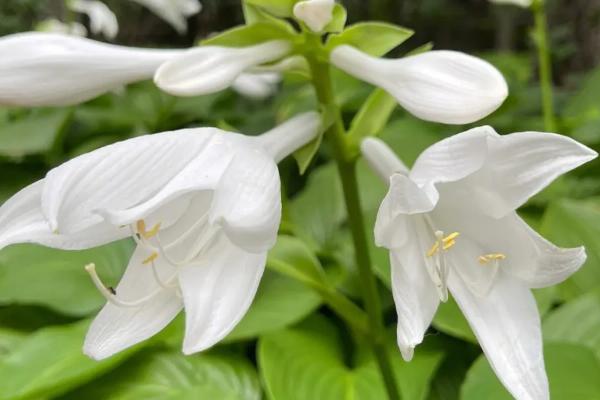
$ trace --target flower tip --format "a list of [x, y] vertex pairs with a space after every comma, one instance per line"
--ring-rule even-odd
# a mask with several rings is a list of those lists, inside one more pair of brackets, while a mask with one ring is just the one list
[[414, 356], [414, 349], [415, 347], [410, 345], [408, 346], [404, 346], [400, 345], [400, 349], [403, 360], [407, 362], [413, 361], [412, 360]]
[[312, 31], [317, 33], [322, 31], [329, 24], [333, 18], [333, 11], [335, 4], [334, 0], [306, 0], [296, 3], [293, 9], [294, 16], [299, 20], [305, 23]]

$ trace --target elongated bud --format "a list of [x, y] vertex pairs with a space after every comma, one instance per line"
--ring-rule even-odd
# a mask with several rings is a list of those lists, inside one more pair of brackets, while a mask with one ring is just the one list
[[386, 184], [389, 183], [389, 178], [395, 173], [399, 173], [405, 175], [409, 173], [408, 169], [387, 144], [380, 139], [376, 138], [366, 138], [361, 143], [361, 152], [365, 160], [368, 164]]
[[239, 48], [234, 48], [214, 46], [209, 46], [194, 48], [171, 60], [162, 65], [157, 71], [154, 78], [156, 85], [166, 92], [178, 96], [193, 96], [214, 93], [226, 89], [231, 86], [242, 73], [251, 68], [265, 63], [277, 60], [288, 54], [291, 49], [291, 45], [288, 41], [279, 40], [267, 42], [254, 46]]
[[304, 1], [301, 1], [296, 4], [293, 9], [294, 15], [297, 19], [302, 21], [314, 32], [321, 32], [331, 21], [333, 17], [333, 11], [335, 4], [334, 0], [308, 0]]
[[476, 121], [495, 111], [502, 103], [508, 95], [508, 87], [501, 73], [486, 61], [456, 51], [432, 51], [400, 59], [384, 59], [372, 57], [350, 46], [343, 45], [334, 49], [331, 54], [331, 62], [340, 69], [356, 77], [386, 90], [407, 110], [423, 120], [453, 124], [464, 124]]

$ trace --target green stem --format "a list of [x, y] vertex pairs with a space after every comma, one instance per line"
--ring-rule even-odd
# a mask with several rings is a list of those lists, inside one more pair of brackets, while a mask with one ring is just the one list
[[546, 130], [552, 132], [556, 131], [556, 124], [554, 110], [553, 90], [552, 73], [552, 69], [548, 39], [548, 33], [547, 20], [544, 0], [536, 0], [532, 5], [532, 10], [534, 14], [535, 24], [535, 35], [538, 55], [539, 71], [539, 76], [541, 89], [544, 124]]
[[324, 135], [331, 146], [342, 184], [348, 216], [348, 220], [353, 239], [356, 260], [362, 286], [362, 294], [364, 303], [369, 319], [371, 344], [390, 400], [398, 400], [400, 397], [385, 344], [381, 304], [378, 295], [376, 278], [371, 269], [371, 265], [368, 244], [365, 232], [365, 226], [362, 214], [358, 189], [356, 171], [356, 157], [351, 156], [346, 141], [346, 134], [342, 119], [334, 97], [329, 64], [319, 60], [317, 55], [308, 53], [307, 58], [310, 64], [313, 82], [320, 104], [329, 112], [333, 112], [334, 122]]

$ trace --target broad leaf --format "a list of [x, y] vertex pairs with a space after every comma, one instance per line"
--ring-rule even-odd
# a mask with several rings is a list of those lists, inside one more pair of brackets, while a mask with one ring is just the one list
[[339, 35], [332, 35], [328, 41], [327, 46], [331, 50], [340, 45], [349, 45], [374, 56], [382, 56], [401, 44], [413, 35], [414, 31], [398, 26], [381, 22], [363, 22], [352, 25], [347, 28]]
[[325, 32], [337, 33], [343, 31], [346, 23], [347, 17], [347, 11], [342, 4], [336, 3], [333, 10], [332, 20], [324, 29]]
[[11, 246], [0, 252], [0, 305], [19, 304], [43, 305], [66, 315], [85, 316], [99, 309], [105, 302], [93, 284], [83, 266], [95, 262], [100, 274], [107, 284], [115, 285], [122, 274], [133, 248], [132, 242], [127, 240], [84, 251], [62, 251], [35, 245], [26, 244]]
[[358, 113], [354, 118], [351, 124], [349, 132], [349, 139], [358, 150], [361, 140], [370, 136], [377, 136], [383, 130], [397, 105], [397, 101], [390, 95], [382, 89], [377, 88], [371, 94], [365, 102]]
[[259, 7], [272, 14], [282, 17], [291, 17], [293, 14], [293, 10], [294, 4], [299, 0], [244, 0], [246, 4], [253, 5]]
[[215, 36], [202, 41], [202, 45], [208, 45], [234, 47], [241, 47], [250, 46], [273, 40], [292, 40], [295, 35], [280, 24], [265, 22], [259, 22], [254, 24], [236, 27], [221, 33]]
[[[548, 344], [544, 348], [546, 368], [550, 384], [550, 392], [552, 400], [596, 400], [600, 399], [600, 363], [591, 351], [582, 345], [562, 344]], [[485, 357], [481, 356], [470, 369], [461, 391], [461, 400], [509, 400], [514, 399], [500, 383], [490, 367]]]

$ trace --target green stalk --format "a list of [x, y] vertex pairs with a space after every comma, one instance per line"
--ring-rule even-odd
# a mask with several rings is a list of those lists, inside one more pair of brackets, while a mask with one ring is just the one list
[[552, 69], [548, 39], [548, 30], [546, 13], [544, 0], [535, 0], [532, 5], [532, 10], [534, 15], [535, 25], [535, 35], [537, 48], [539, 68], [539, 77], [540, 81], [544, 122], [545, 130], [551, 132], [556, 132], [556, 123], [554, 109], [552, 73]]
[[[313, 79], [313, 83], [321, 106], [334, 113], [334, 123], [325, 133], [325, 139], [330, 143], [342, 183], [349, 224], [352, 234], [356, 260], [362, 287], [362, 295], [366, 311], [368, 315], [370, 330], [369, 338], [390, 400], [399, 400], [400, 396], [385, 345], [384, 334], [384, 326], [382, 316], [382, 310], [378, 294], [376, 278], [371, 268], [368, 244], [365, 232], [365, 226], [362, 214], [358, 189], [356, 171], [356, 157], [351, 156], [346, 142], [346, 134], [339, 110], [334, 97], [329, 64], [320, 60], [316, 54], [308, 54], [307, 58], [309, 62]], [[321, 43], [316, 41], [317, 37], [313, 39], [316, 49]]]

